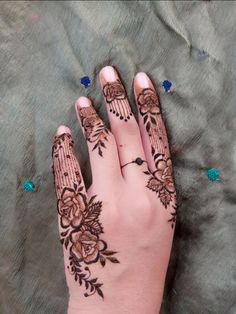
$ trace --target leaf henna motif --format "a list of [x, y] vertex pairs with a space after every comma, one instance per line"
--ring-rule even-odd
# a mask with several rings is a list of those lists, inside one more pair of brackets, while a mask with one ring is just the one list
[[[63, 231], [60, 234], [60, 241], [65, 248], [69, 253], [69, 264], [67, 268], [69, 272], [74, 278], [79, 285], [84, 287], [85, 291], [84, 296], [87, 297], [96, 294], [103, 298], [102, 283], [98, 283], [98, 278], [93, 278], [88, 265], [94, 264], [99, 262], [104, 268], [107, 261], [113, 263], [119, 263], [118, 259], [114, 257], [117, 252], [109, 250], [106, 242], [101, 238], [101, 234], [104, 233], [102, 225], [99, 218], [102, 210], [102, 201], [96, 201], [96, 194], [87, 200], [80, 176], [79, 171], [76, 171], [77, 183], [72, 181], [71, 186], [66, 186], [64, 182], [62, 186], [58, 186], [57, 193], [58, 200], [57, 203], [57, 208], [60, 218], [60, 225]], [[64, 150], [68, 160], [73, 160], [73, 155], [67, 147], [73, 147], [73, 143], [69, 145], [72, 140], [70, 134], [64, 134], [55, 138], [52, 153], [56, 160], [55, 154], [58, 154], [58, 150]], [[66, 178], [69, 174], [64, 173]]]
[[91, 143], [95, 144], [92, 149], [92, 150], [96, 150], [97, 148], [98, 153], [102, 158], [103, 156], [103, 149], [106, 148], [105, 142], [108, 141], [108, 137], [109, 133], [108, 129], [105, 127], [103, 122], [98, 115], [95, 110], [92, 106], [88, 106], [90, 107], [84, 107], [79, 109], [79, 112], [81, 120], [82, 125], [84, 129], [86, 139]]
[[167, 147], [163, 143], [168, 141], [165, 133], [164, 126], [163, 122], [160, 115], [161, 113], [158, 98], [156, 92], [150, 88], [146, 88], [141, 91], [137, 98], [137, 102], [139, 107], [139, 112], [143, 118], [143, 122], [150, 140], [152, 154], [154, 162], [156, 166], [156, 170], [154, 172], [146, 171], [144, 173], [150, 176], [147, 184], [147, 188], [157, 193], [158, 196], [161, 202], [164, 206], [166, 208], [171, 205], [174, 211], [170, 220], [173, 229], [176, 218], [176, 211], [175, 198], [176, 194], [173, 180], [172, 169], [172, 164]]

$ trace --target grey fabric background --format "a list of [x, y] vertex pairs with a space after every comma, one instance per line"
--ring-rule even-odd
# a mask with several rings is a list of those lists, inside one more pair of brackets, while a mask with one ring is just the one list
[[[63, 269], [62, 251], [58, 239], [56, 205], [51, 168], [51, 142], [57, 126], [66, 123], [73, 131], [76, 152], [88, 185], [91, 179], [86, 145], [76, 119], [73, 104], [78, 96], [89, 95], [94, 99], [98, 112], [107, 121], [97, 78], [97, 74], [102, 66], [110, 64], [118, 68], [125, 83], [135, 112], [131, 89], [133, 76], [138, 71], [146, 71], [152, 77], [158, 88], [171, 145], [179, 203], [177, 228], [172, 256], [168, 274], [162, 314], [236, 314], [236, 272], [235, 267], [236, 239], [236, 130], [236, 2], [204, 1], [177, 2], [132, 1], [38, 2], [0, 1], [0, 119], [1, 123], [0, 142], [0, 205], [0, 314], [66, 314], [67, 292]], [[211, 183], [205, 175], [205, 170], [213, 167], [221, 170], [221, 179]], [[37, 193], [27, 193], [22, 190], [22, 183], [30, 178], [37, 185]], [[87, 74], [93, 81], [87, 90], [80, 84], [80, 78]], [[172, 93], [165, 93], [161, 85], [166, 78], [173, 83]], [[207, 52], [203, 57], [200, 50]]]

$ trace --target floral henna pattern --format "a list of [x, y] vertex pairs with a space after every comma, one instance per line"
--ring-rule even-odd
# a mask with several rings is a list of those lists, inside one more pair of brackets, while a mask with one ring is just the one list
[[[158, 128], [157, 121], [157, 116], [161, 114], [159, 103], [156, 93], [152, 89], [148, 88], [142, 90], [137, 99], [137, 102], [139, 106], [139, 111], [142, 116], [143, 116], [143, 120], [145, 127], [150, 139], [151, 144], [154, 149], [156, 149], [158, 145], [158, 142], [162, 139], [158, 134], [160, 135], [160, 129]], [[164, 153], [164, 151], [161, 152]]]
[[160, 115], [161, 113], [159, 102], [156, 92], [152, 88], [147, 88], [142, 90], [137, 99], [137, 102], [139, 107], [139, 111], [143, 119], [144, 124], [149, 137], [152, 149], [152, 154], [156, 167], [156, 171], [152, 172], [149, 170], [144, 173], [150, 176], [147, 185], [148, 188], [153, 191], [156, 192], [160, 200], [166, 209], [171, 205], [174, 211], [170, 213], [172, 217], [168, 220], [170, 221], [173, 229], [176, 219], [176, 204], [175, 206], [176, 194], [173, 180], [172, 169], [172, 162], [169, 156], [169, 152], [168, 147], [163, 143], [168, 143], [168, 141], [164, 125]]
[[[119, 263], [119, 260], [114, 256], [117, 252], [109, 250], [106, 242], [100, 237], [103, 232], [103, 228], [99, 219], [102, 208], [102, 201], [95, 201], [96, 195], [87, 200], [85, 193], [85, 189], [82, 184], [78, 163], [72, 151], [73, 147], [72, 139], [70, 134], [64, 134], [55, 138], [52, 152], [54, 164], [53, 171], [57, 184], [56, 189], [57, 199], [57, 207], [60, 218], [60, 225], [62, 229], [60, 233], [60, 240], [62, 244], [69, 253], [69, 264], [67, 268], [69, 272], [80, 286], [84, 285], [85, 291], [84, 296], [87, 297], [97, 293], [100, 297], [104, 298], [103, 292], [101, 288], [103, 284], [98, 282], [98, 278], [93, 278], [88, 265], [99, 262], [103, 268], [107, 261], [114, 263]], [[67, 169], [71, 169], [71, 173], [63, 171], [64, 166]], [[68, 177], [73, 180], [67, 181]]]
[[107, 103], [110, 103], [114, 101], [115, 100], [121, 100], [126, 99], [126, 94], [125, 90], [123, 86], [119, 80], [116, 81], [111, 83], [109, 82], [104, 86], [103, 91], [104, 95], [106, 99]]
[[118, 117], [122, 120], [126, 122], [129, 120], [132, 115], [132, 113], [128, 102], [126, 93], [122, 83], [118, 80], [114, 82], [109, 82], [103, 86], [103, 93], [110, 111], [112, 113]]
[[57, 209], [58, 207], [58, 212], [61, 217], [61, 225], [64, 229], [70, 226], [74, 227], [79, 227], [82, 221], [83, 215], [84, 209], [85, 211], [84, 195], [81, 193], [75, 193], [73, 189], [66, 187], [63, 191], [61, 197], [62, 198], [58, 200]]
[[103, 251], [107, 248], [107, 244], [102, 240], [99, 240], [98, 236], [97, 236], [93, 234], [89, 231], [80, 231], [72, 234], [72, 241], [73, 245], [72, 246], [71, 251], [76, 257], [78, 261], [84, 261], [84, 263], [89, 264], [97, 262], [99, 258], [99, 253]]
[[172, 200], [172, 194], [176, 193], [175, 192], [175, 189], [172, 174], [172, 163], [170, 158], [165, 159], [159, 159], [156, 166], [157, 170], [152, 173], [148, 172], [144, 172], [150, 175], [151, 173], [151, 176], [148, 181], [147, 186], [149, 189], [157, 193], [158, 193], [160, 199], [165, 208], [169, 205]]
[[93, 150], [98, 150], [98, 154], [102, 157], [103, 157], [103, 153], [102, 149], [106, 148], [105, 143], [108, 139], [109, 132], [107, 128], [106, 129], [102, 120], [101, 120], [92, 106], [88, 107], [80, 108], [79, 111], [80, 116], [82, 125], [84, 129], [86, 138], [90, 143], [94, 143]]
[[148, 113], [153, 115], [160, 114], [160, 109], [158, 99], [156, 94], [152, 89], [148, 88], [144, 89], [143, 89], [138, 98], [138, 102], [141, 116], [142, 115], [146, 115]]

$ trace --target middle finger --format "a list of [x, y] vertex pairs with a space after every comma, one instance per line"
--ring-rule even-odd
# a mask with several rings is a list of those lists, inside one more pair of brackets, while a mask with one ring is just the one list
[[136, 180], [138, 176], [143, 177], [143, 173], [135, 163], [132, 163], [122, 168], [126, 164], [136, 160], [138, 158], [145, 160], [145, 156], [140, 133], [138, 125], [131, 110], [124, 87], [121, 82], [117, 73], [113, 67], [107, 66], [100, 71], [100, 81], [106, 103], [106, 106], [111, 127], [112, 132], [115, 137], [117, 145], [119, 157], [123, 175], [127, 179]]

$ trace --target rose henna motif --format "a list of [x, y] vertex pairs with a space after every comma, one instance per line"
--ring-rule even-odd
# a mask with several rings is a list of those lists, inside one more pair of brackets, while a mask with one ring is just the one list
[[127, 96], [124, 88], [122, 84], [118, 79], [117, 81], [113, 82], [109, 82], [103, 86], [103, 93], [107, 103], [110, 112], [114, 114], [122, 120], [126, 122], [129, 120], [132, 115], [132, 113], [130, 107], [128, 103]]
[[[90, 270], [88, 266], [95, 263], [99, 262], [103, 268], [107, 261], [114, 263], [120, 263], [114, 256], [117, 252], [109, 250], [106, 242], [99, 237], [103, 233], [103, 228], [99, 219], [102, 208], [102, 201], [95, 201], [96, 195], [92, 197], [87, 201], [84, 188], [81, 183], [80, 173], [77, 169], [78, 165], [76, 160], [72, 152], [73, 146], [72, 139], [70, 134], [65, 134], [55, 137], [52, 153], [54, 162], [53, 172], [57, 178], [57, 182], [62, 184], [57, 186], [56, 191], [58, 199], [57, 203], [57, 207], [60, 218], [60, 225], [63, 230], [60, 234], [60, 240], [62, 244], [69, 253], [69, 264], [67, 268], [69, 272], [79, 284], [81, 286], [83, 285], [86, 290], [83, 296], [87, 297], [97, 293], [100, 297], [105, 298], [101, 288], [103, 284], [98, 282], [98, 278], [92, 278]], [[75, 175], [66, 172], [62, 173], [62, 165], [59, 156], [63, 150], [64, 162], [68, 160], [68, 169], [74, 169]], [[68, 186], [67, 179], [69, 176], [73, 179]], [[92, 135], [93, 131], [88, 136]]]
[[98, 236], [94, 235], [89, 231], [80, 231], [72, 234], [72, 243], [73, 243], [71, 251], [77, 257], [78, 261], [83, 261], [87, 264], [90, 264], [98, 261], [99, 257], [99, 253], [107, 248], [107, 244], [102, 240], [99, 240]]
[[80, 193], [75, 194], [74, 190], [70, 188], [64, 188], [63, 193], [62, 191], [61, 199], [58, 200], [58, 211], [61, 217], [61, 225], [64, 229], [70, 225], [73, 227], [78, 227], [81, 223], [83, 216], [83, 211], [85, 210], [84, 199], [84, 195]]
[[81, 117], [81, 122], [85, 132], [85, 136], [87, 140], [91, 143], [95, 143], [94, 147], [93, 145], [93, 150], [97, 149], [100, 156], [103, 157], [103, 153], [101, 149], [106, 148], [105, 143], [108, 139], [109, 132], [107, 128], [105, 127], [103, 122], [98, 115], [92, 106], [88, 107], [84, 107], [79, 109], [80, 119]]
[[163, 205], [164, 205], [166, 209], [172, 199], [172, 194], [175, 193], [175, 189], [173, 180], [172, 175], [172, 163], [170, 158], [166, 159], [168, 160], [161, 159], [158, 161], [157, 166], [157, 171], [153, 172], [151, 177], [148, 182], [147, 187], [153, 191], [154, 191], [159, 194], [160, 199]]
[[104, 95], [106, 99], [107, 103], [110, 103], [115, 100], [121, 100], [126, 99], [126, 94], [125, 90], [123, 86], [119, 80], [118, 80], [114, 82], [109, 82], [104, 86], [103, 91]]
[[152, 89], [148, 88], [145, 89], [144, 88], [140, 94], [139, 93], [138, 99], [138, 103], [140, 107], [140, 111], [141, 115], [144, 115], [148, 113], [153, 114], [153, 115], [160, 114], [160, 109], [158, 99], [156, 94]]
[[137, 102], [139, 107], [139, 111], [143, 119], [144, 124], [150, 140], [152, 150], [152, 154], [156, 167], [156, 171], [152, 172], [150, 170], [143, 172], [150, 176], [147, 184], [147, 188], [157, 193], [160, 200], [166, 209], [171, 205], [174, 211], [170, 213], [172, 217], [169, 221], [173, 229], [176, 219], [176, 204], [175, 206], [176, 194], [173, 180], [172, 169], [172, 162], [169, 156], [169, 152], [167, 146], [163, 143], [168, 143], [168, 141], [163, 122], [161, 118], [161, 112], [157, 95], [154, 90], [150, 88], [146, 88], [141, 91], [137, 98]]

